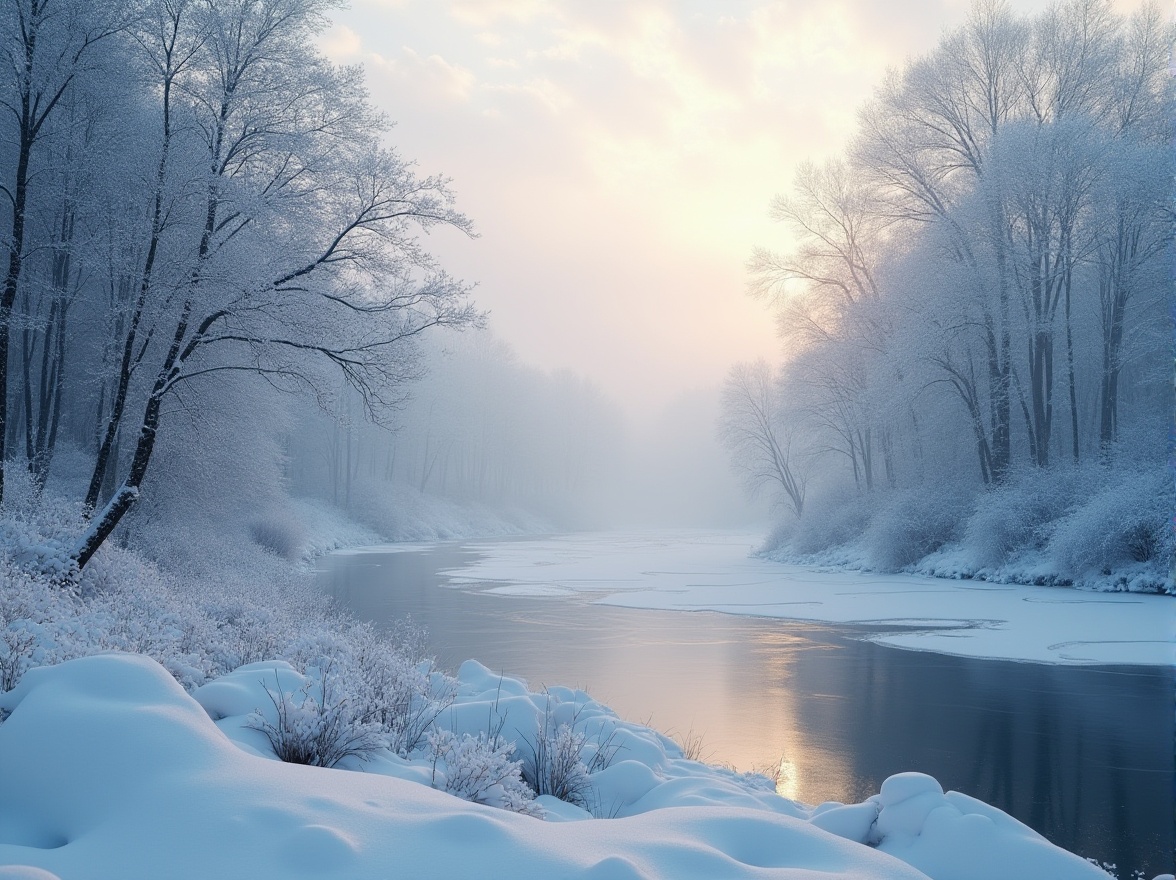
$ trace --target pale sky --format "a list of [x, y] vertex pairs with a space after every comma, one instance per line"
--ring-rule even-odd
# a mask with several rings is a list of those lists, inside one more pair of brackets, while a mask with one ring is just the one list
[[[549, 369], [568, 368], [588, 377], [633, 415], [652, 414], [685, 390], [716, 386], [734, 361], [777, 354], [774, 324], [764, 305], [745, 296], [745, 262], [753, 246], [787, 247], [783, 229], [766, 218], [770, 197], [788, 188], [798, 162], [835, 155], [852, 133], [856, 111], [889, 68], [933, 47], [942, 31], [963, 21], [967, 0], [547, 0], [352, 0], [351, 8], [333, 13], [334, 26], [322, 38], [323, 48], [336, 63], [363, 63], [374, 102], [396, 123], [390, 141], [425, 172], [451, 176], [460, 208], [473, 219], [482, 237], [472, 242], [449, 232], [436, 233], [426, 242], [453, 274], [477, 283], [476, 301], [491, 312], [490, 326], [528, 362]], [[1045, 2], [1022, 0], [1016, 7], [1036, 12]]]

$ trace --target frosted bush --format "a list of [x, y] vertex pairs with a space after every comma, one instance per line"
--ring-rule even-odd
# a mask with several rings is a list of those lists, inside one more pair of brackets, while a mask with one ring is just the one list
[[80, 582], [80, 573], [70, 554], [70, 548], [60, 541], [51, 538], [38, 541], [31, 540], [22, 535], [10, 545], [10, 552], [15, 563], [31, 573], [42, 577], [52, 584], [63, 587], [74, 587]]
[[266, 736], [276, 756], [283, 762], [330, 768], [351, 756], [364, 761], [385, 746], [379, 726], [358, 717], [346, 696], [339, 695], [334, 677], [328, 669], [294, 693], [285, 693], [278, 684], [275, 690], [265, 689], [275, 709], [275, 719], [272, 723], [260, 710], [251, 715], [248, 726]]
[[[392, 663], [418, 682], [419, 638], [402, 650], [394, 642], [406, 632], [379, 639], [330, 606], [307, 571], [299, 571], [236, 534], [218, 531], [216, 523], [190, 522], [170, 529], [149, 521], [135, 521], [136, 542], [174, 568], [169, 571], [140, 551], [109, 544], [101, 549], [69, 591], [53, 585], [44, 565], [27, 565], [26, 548], [49, 547], [60, 553], [83, 528], [81, 508], [44, 493], [24, 492], [18, 476], [12, 497], [6, 491], [6, 512], [0, 520], [0, 638], [10, 640], [0, 647], [0, 682], [13, 682], [29, 668], [105, 651], [127, 651], [148, 655], [166, 667], [187, 690], [248, 663], [284, 656], [304, 666], [325, 665], [326, 658], [339, 657], [340, 688], [356, 706], [364, 706], [362, 688], [351, 666], [343, 664], [367, 640], [389, 655], [405, 657]], [[19, 511], [7, 511], [8, 503], [19, 504]]]
[[995, 568], [1006, 562], [1015, 551], [1041, 545], [1049, 521], [1048, 508], [1039, 494], [1018, 487], [988, 492], [978, 498], [975, 511], [966, 524], [963, 539], [963, 557], [976, 569]]
[[883, 571], [896, 571], [914, 563], [956, 538], [970, 505], [966, 495], [949, 491], [933, 494], [913, 490], [893, 493], [876, 509], [862, 539], [862, 546], [868, 566]]
[[589, 809], [592, 803], [592, 785], [587, 765], [582, 760], [587, 738], [583, 733], [573, 730], [570, 725], [563, 724], [540, 730], [535, 740], [526, 744], [529, 752], [523, 761], [523, 775], [525, 780], [538, 795], [549, 795], [584, 809]]
[[1040, 550], [1048, 540], [1056, 521], [1067, 514], [1082, 498], [1087, 496], [1100, 477], [1097, 472], [1089, 468], [1062, 467], [1045, 470], [1036, 468], [1011, 475], [1006, 485], [983, 492], [975, 500], [974, 511], [968, 520], [962, 538], [962, 556], [973, 569], [996, 568], [1008, 562], [1015, 554], [1028, 550]]
[[[564, 705], [550, 693], [546, 693], [544, 711], [533, 739], [523, 741], [520, 747], [523, 758], [522, 770], [524, 779], [537, 795], [549, 795], [589, 811], [595, 802], [590, 773], [608, 768], [619, 748], [614, 742], [615, 727], [605, 736], [603, 728], [598, 728], [596, 737], [591, 738], [582, 730], [577, 730], [583, 705]], [[563, 714], [568, 721], [560, 721], [557, 716]]]
[[863, 498], [833, 496], [817, 496], [807, 505], [803, 516], [796, 524], [787, 543], [787, 548], [792, 554], [805, 555], [817, 554], [848, 544], [858, 538], [868, 525], [870, 514], [868, 499]]
[[7, 691], [13, 688], [28, 669], [38, 664], [37, 651], [44, 652], [44, 645], [37, 628], [26, 621], [22, 621], [0, 630], [0, 691]]
[[481, 731], [476, 737], [466, 733], [458, 737], [451, 731], [434, 729], [427, 734], [432, 763], [432, 783], [434, 787], [469, 801], [534, 815], [540, 814], [533, 803], [534, 793], [524, 781], [521, 774], [522, 762], [513, 759], [514, 746], [496, 734]]
[[1172, 527], [1169, 518], [1176, 506], [1171, 479], [1161, 467], [1151, 472], [1116, 478], [1057, 524], [1045, 551], [1062, 573], [1074, 579], [1094, 579], [1125, 568], [1118, 585], [1135, 589], [1158, 590], [1172, 587], [1164, 579], [1173, 551]]
[[421, 746], [440, 713], [453, 702], [457, 686], [452, 678], [435, 671], [432, 661], [421, 658], [420, 632], [403, 627], [398, 631], [401, 636], [390, 643], [376, 638], [369, 629], [352, 633], [357, 647], [350, 660], [348, 678], [363, 716], [381, 726], [392, 750], [402, 757], [407, 757]]

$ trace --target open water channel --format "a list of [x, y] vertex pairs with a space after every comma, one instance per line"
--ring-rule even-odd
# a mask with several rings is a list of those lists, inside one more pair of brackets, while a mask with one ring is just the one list
[[1061, 666], [972, 659], [896, 649], [862, 640], [863, 630], [703, 612], [666, 612], [593, 605], [593, 594], [545, 598], [486, 594], [477, 584], [452, 584], [443, 572], [462, 568], [477, 552], [460, 544], [439, 544], [423, 550], [337, 554], [320, 561], [322, 587], [360, 617], [384, 626], [408, 616], [428, 630], [431, 648], [442, 667], [452, 670], [472, 656], [496, 671], [527, 679], [533, 689], [558, 684], [581, 687], [629, 720], [645, 722], [675, 737], [701, 736], [707, 759], [744, 769], [779, 765], [781, 794], [812, 804], [828, 800], [856, 802], [876, 792], [885, 777], [907, 769], [932, 774], [945, 786], [982, 799], [1014, 815], [1062, 847], [1116, 867], [1123, 880], [1140, 870], [1147, 877], [1173, 870], [1174, 670], [1140, 666]]

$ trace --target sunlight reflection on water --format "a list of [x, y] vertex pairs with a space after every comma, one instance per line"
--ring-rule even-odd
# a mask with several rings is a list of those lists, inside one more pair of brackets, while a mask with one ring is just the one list
[[[1069, 850], [1152, 874], [1168, 869], [1173, 845], [1171, 816], [1173, 671], [1167, 668], [1054, 666], [979, 660], [889, 648], [858, 639], [864, 631], [702, 612], [651, 611], [590, 604], [600, 593], [580, 592], [568, 596], [490, 595], [480, 584], [451, 584], [438, 570], [459, 568], [474, 554], [456, 545], [439, 545], [426, 551], [325, 558], [321, 574], [325, 588], [361, 617], [387, 624], [407, 614], [429, 630], [431, 646], [443, 667], [454, 668], [471, 655], [496, 670], [527, 678], [533, 688], [560, 683], [585, 689], [629, 720], [645, 722], [680, 740], [701, 734], [703, 756], [739, 769], [777, 768], [780, 794], [812, 804], [827, 800], [855, 802], [877, 792], [882, 780], [896, 771], [918, 770], [1006, 810]], [[630, 572], [623, 586], [635, 586]]]

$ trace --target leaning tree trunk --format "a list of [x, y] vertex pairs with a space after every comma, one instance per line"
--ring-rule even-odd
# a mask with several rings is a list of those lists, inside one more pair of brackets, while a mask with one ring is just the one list
[[153, 393], [149, 398], [130, 470], [127, 476], [100, 513], [92, 519], [90, 525], [77, 544], [72, 555], [79, 569], [84, 568], [97, 550], [114, 530], [139, 497], [141, 483], [146, 473], [157, 435], [161, 395]]
[[162, 402], [178, 372], [181, 349], [187, 335], [193, 304], [190, 299], [185, 304], [166, 357], [157, 375], [145, 407], [143, 419], [129, 471], [122, 484], [99, 514], [94, 518], [74, 549], [72, 556], [79, 569], [84, 568], [97, 550], [111, 534], [138, 498], [142, 481], [146, 474], [157, 436]]

